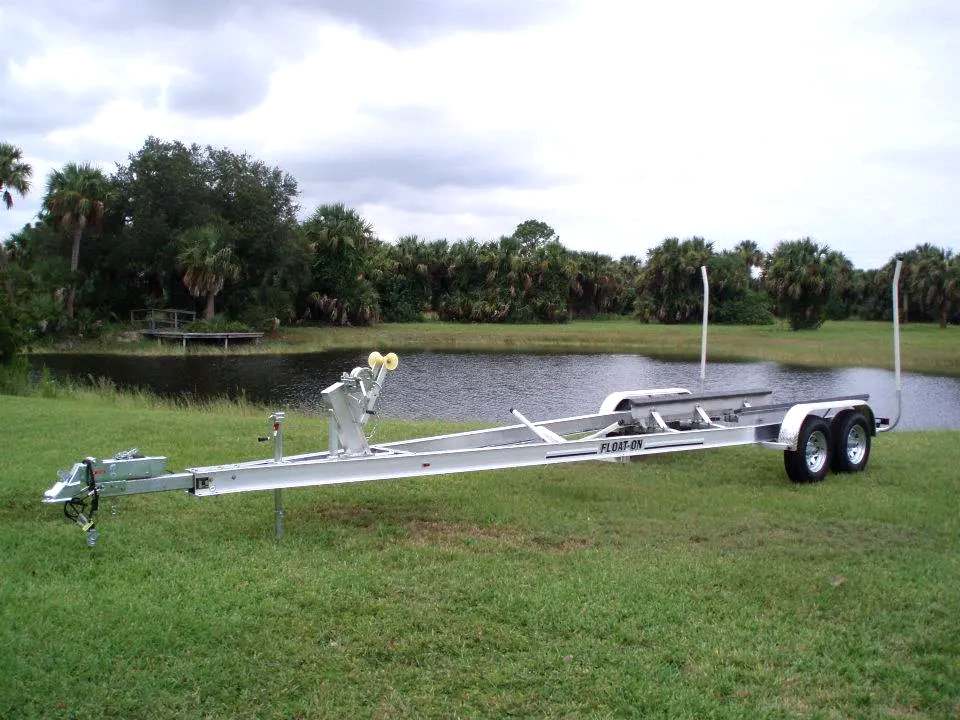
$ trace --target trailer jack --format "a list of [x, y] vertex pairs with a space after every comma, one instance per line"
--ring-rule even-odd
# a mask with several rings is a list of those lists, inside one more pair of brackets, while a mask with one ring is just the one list
[[95, 458], [86, 458], [81, 465], [86, 469], [87, 486], [84, 492], [69, 499], [64, 505], [63, 509], [65, 517], [79, 525], [86, 535], [86, 542], [89, 547], [94, 547], [98, 538], [96, 526], [96, 518], [99, 508], [99, 490], [96, 483], [96, 472], [94, 468]]

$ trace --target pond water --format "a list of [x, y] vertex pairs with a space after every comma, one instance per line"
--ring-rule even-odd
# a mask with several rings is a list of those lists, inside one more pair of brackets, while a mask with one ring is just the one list
[[[514, 423], [508, 409], [514, 406], [532, 420], [595, 413], [606, 395], [618, 391], [679, 386], [699, 390], [699, 363], [666, 361], [625, 354], [559, 354], [410, 352], [401, 354], [399, 370], [391, 374], [381, 397], [381, 416], [408, 419], [474, 420], [495, 423]], [[321, 413], [321, 390], [339, 379], [342, 372], [365, 363], [365, 352], [331, 352], [318, 354], [182, 356], [51, 355], [30, 357], [34, 370], [45, 364], [55, 377], [81, 379], [105, 377], [126, 388], [139, 387], [167, 397], [184, 395], [199, 398], [245, 395], [249, 400], [276, 408]], [[880, 417], [895, 414], [893, 372], [866, 368], [805, 368], [766, 362], [708, 364], [705, 390], [772, 389], [774, 401], [798, 401], [848, 394], [869, 393], [874, 410]], [[960, 429], [960, 378], [931, 376], [909, 373], [903, 375], [903, 429]]]

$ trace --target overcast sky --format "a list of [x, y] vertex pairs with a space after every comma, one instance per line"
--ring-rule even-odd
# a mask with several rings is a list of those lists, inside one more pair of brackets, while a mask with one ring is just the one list
[[429, 239], [496, 238], [529, 217], [549, 223], [567, 247], [638, 256], [667, 237], [702, 235], [721, 249], [750, 238], [769, 251], [780, 240], [808, 236], [842, 251], [860, 268], [879, 267], [897, 251], [925, 241], [957, 250], [960, 240], [960, 8], [958, 0], [670, 0], [280, 0], [252, 2], [175, 0], [0, 0], [0, 139], [20, 146], [35, 169], [34, 191], [10, 212], [0, 211], [0, 239], [34, 219], [49, 169], [71, 161], [97, 163], [110, 172], [150, 136], [228, 147], [281, 167], [298, 179], [304, 215], [321, 203], [342, 201], [359, 209], [385, 241], [413, 232]]

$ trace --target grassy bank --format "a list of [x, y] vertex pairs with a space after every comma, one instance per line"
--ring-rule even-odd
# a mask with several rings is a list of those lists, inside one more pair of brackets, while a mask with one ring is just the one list
[[[280, 543], [272, 537], [272, 495], [260, 493], [201, 500], [177, 493], [126, 498], [114, 516], [104, 507], [99, 546], [89, 550], [78, 528], [38, 500], [60, 466], [134, 446], [170, 455], [170, 469], [270, 454], [255, 438], [266, 426], [261, 411], [236, 404], [184, 410], [125, 396], [92, 393], [58, 400], [0, 396], [5, 428], [0, 495], [0, 718], [291, 717], [955, 717], [960, 710], [960, 478], [960, 434], [896, 433], [879, 438], [867, 472], [797, 487], [785, 480], [780, 454], [753, 448], [683, 454], [624, 465], [596, 463], [285, 492], [288, 534]], [[294, 415], [287, 420], [287, 451], [315, 449], [326, 435], [322, 420]], [[386, 439], [450, 429], [433, 424], [383, 422], [377, 438]]]
[[[700, 359], [700, 326], [649, 325], [629, 320], [581, 321], [560, 325], [473, 325], [435, 322], [404, 324], [384, 324], [369, 328], [299, 328], [282, 330], [259, 345], [230, 347], [230, 353], [268, 353], [313, 352], [342, 349], [357, 350], [424, 350], [603, 353], [628, 353], [668, 359]], [[761, 326], [710, 326], [709, 358], [716, 361], [765, 360], [808, 366], [840, 366], [889, 367], [893, 366], [892, 327], [889, 323], [848, 321], [827, 323], [817, 331], [793, 332], [783, 325]], [[902, 354], [904, 370], [936, 374], [960, 374], [960, 328], [910, 324], [902, 327]], [[129, 354], [181, 354], [179, 344], [160, 345], [155, 341], [120, 341], [121, 335], [112, 332], [101, 340], [52, 344], [34, 349], [39, 352], [113, 352]], [[188, 353], [223, 353], [217, 345], [190, 345]]]

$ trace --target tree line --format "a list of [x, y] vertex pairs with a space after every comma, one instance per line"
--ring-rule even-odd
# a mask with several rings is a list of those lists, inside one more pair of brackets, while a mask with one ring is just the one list
[[[706, 265], [710, 274], [712, 320], [729, 323], [767, 323], [782, 317], [795, 329], [816, 328], [826, 319], [889, 317], [889, 287], [894, 259], [878, 270], [859, 270], [841, 253], [807, 238], [780, 242], [769, 254], [747, 239], [730, 250], [717, 251], [705, 238], [668, 238], [641, 257], [569, 250], [545, 221], [529, 219], [498, 239], [427, 240], [412, 234], [384, 243], [358, 211], [342, 204], [324, 204], [300, 221], [296, 180], [281, 169], [227, 149], [150, 138], [110, 175], [87, 164], [70, 163], [49, 173], [38, 218], [0, 243], [1, 322], [28, 334], [90, 331], [101, 322], [126, 321], [132, 310], [142, 308], [201, 308], [208, 323], [240, 323], [252, 328], [273, 324], [361, 324], [414, 321], [428, 317], [467, 322], [554, 322], [618, 314], [667, 323], [696, 322], [702, 312], [700, 265]], [[907, 320], [945, 324], [960, 320], [960, 263], [952, 250], [924, 243], [897, 255], [905, 261], [903, 314]], [[32, 170], [20, 148], [0, 142], [0, 196], [7, 208], [32, 189]]]

